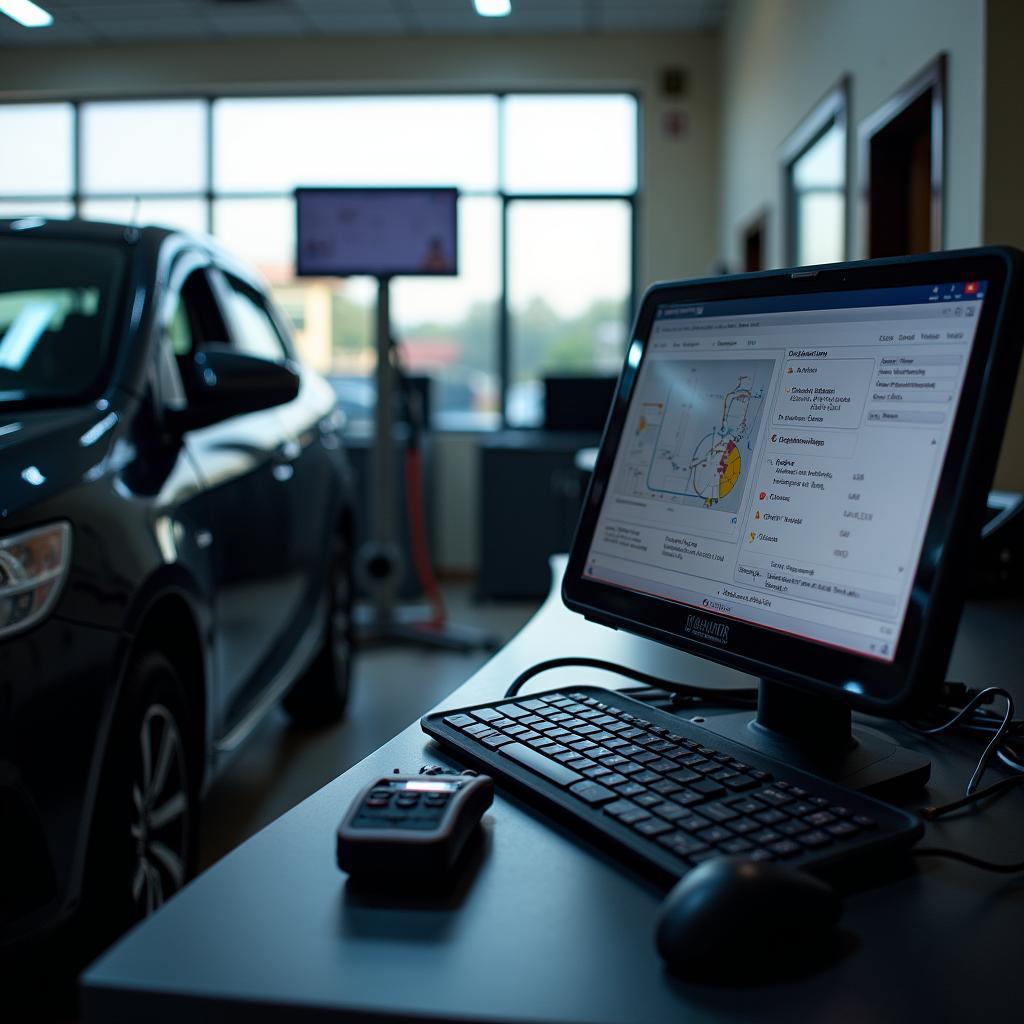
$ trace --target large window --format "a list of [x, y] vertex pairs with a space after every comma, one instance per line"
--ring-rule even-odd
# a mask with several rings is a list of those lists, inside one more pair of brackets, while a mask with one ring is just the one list
[[459, 188], [459, 276], [451, 278], [397, 278], [390, 288], [393, 326], [406, 370], [432, 378], [432, 406], [440, 426], [533, 425], [541, 422], [541, 382], [546, 373], [614, 373], [621, 360], [634, 288], [633, 245], [638, 173], [637, 101], [631, 95], [599, 93], [413, 96], [336, 96], [152, 100], [0, 105], [0, 216], [41, 215], [152, 223], [209, 232], [263, 273], [294, 325], [299, 349], [310, 363], [331, 376], [353, 415], [372, 415], [376, 282], [367, 278], [301, 279], [294, 277], [294, 187], [335, 185], [390, 186], [452, 185]]

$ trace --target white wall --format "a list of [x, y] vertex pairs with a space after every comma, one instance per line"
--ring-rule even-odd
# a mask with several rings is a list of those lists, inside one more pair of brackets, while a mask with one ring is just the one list
[[[1021, 130], [1021, 105], [1024, 100], [1024, 63], [1021, 56], [1021, 45], [1024, 40], [1024, 4], [1017, 0], [988, 0], [986, 55], [987, 64], [984, 172], [984, 211], [983, 242], [994, 244], [1009, 244], [1024, 250], [1024, 201], [1021, 196], [1024, 176], [1024, 134]], [[998, 486], [1024, 491], [1024, 368], [1023, 364], [1017, 378], [1015, 397], [1004, 440], [996, 480]]]
[[[722, 38], [720, 249], [731, 268], [739, 267], [741, 232], [762, 208], [769, 208], [768, 265], [783, 265], [783, 246], [779, 218], [781, 182], [778, 147], [844, 73], [852, 76], [850, 120], [856, 137], [856, 126], [941, 52], [947, 53], [946, 168], [943, 222], [947, 249], [996, 242], [1024, 245], [1024, 205], [1020, 200], [1020, 105], [1024, 97], [1024, 74], [1020, 54], [1023, 4], [1018, 0], [809, 0], [734, 0]], [[1024, 374], [1022, 370], [996, 476], [996, 486], [1024, 490]], [[860, 218], [853, 216], [852, 254], [861, 254]], [[860, 175], [855, 142], [853, 195]]]
[[[740, 232], [761, 208], [770, 208], [768, 265], [782, 266], [783, 250], [778, 214], [780, 186], [779, 146], [844, 73], [852, 76], [850, 120], [854, 128], [943, 50], [948, 54], [947, 79], [946, 198], [944, 216], [946, 247], [978, 245], [981, 240], [981, 177], [984, 122], [985, 0], [734, 0], [722, 39], [722, 171], [719, 237], [721, 251], [731, 267], [740, 266]], [[851, 252], [860, 252], [860, 237], [855, 223]]]
[[[652, 280], [704, 274], [714, 259], [716, 246], [718, 130], [718, 36], [665, 33], [626, 35], [383, 38], [171, 44], [17, 50], [0, 50], [0, 99], [65, 98], [332, 91], [528, 90], [619, 89], [637, 92], [642, 101], [638, 274], [640, 287]], [[471, 570], [476, 563], [477, 533], [476, 451], [474, 439], [461, 436], [439, 439], [435, 512], [437, 560], [444, 569]], [[660, 96], [660, 72], [677, 66], [688, 70], [688, 95], [679, 101]], [[668, 110], [684, 110], [689, 126], [679, 138], [662, 131], [663, 117]]]

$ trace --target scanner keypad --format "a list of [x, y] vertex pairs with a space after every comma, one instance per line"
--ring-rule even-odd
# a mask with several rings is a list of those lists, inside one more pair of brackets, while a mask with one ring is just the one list
[[[462, 786], [459, 782], [438, 783], [425, 779], [414, 783], [386, 780], [371, 790], [351, 821], [351, 827], [362, 829], [394, 829], [420, 831], [437, 829], [454, 793]], [[442, 785], [446, 787], [443, 791], [432, 791], [430, 787]]]

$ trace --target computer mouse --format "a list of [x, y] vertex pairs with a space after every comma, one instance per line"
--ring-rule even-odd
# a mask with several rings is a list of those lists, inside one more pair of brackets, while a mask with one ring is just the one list
[[655, 943], [668, 969], [677, 974], [712, 978], [762, 975], [782, 960], [791, 964], [819, 958], [830, 945], [841, 913], [841, 902], [835, 890], [824, 881], [796, 869], [772, 862], [757, 862], [739, 857], [723, 857], [704, 862], [687, 873], [666, 896], [657, 924]]

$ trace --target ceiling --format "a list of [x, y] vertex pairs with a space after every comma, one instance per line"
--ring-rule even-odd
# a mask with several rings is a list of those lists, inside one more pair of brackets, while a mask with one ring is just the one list
[[360, 35], [416, 36], [438, 34], [600, 33], [713, 30], [721, 24], [728, 0], [512, 0], [512, 15], [503, 19], [483, 18], [474, 13], [471, 0], [134, 0], [36, 0], [54, 15], [54, 25], [44, 29], [25, 29], [0, 14], [0, 46], [58, 45], [269, 38], [306, 38]]

